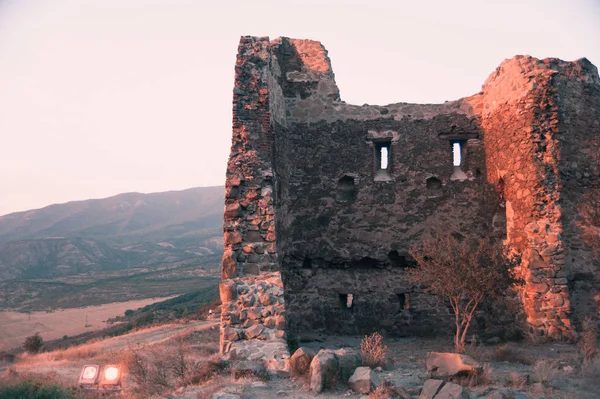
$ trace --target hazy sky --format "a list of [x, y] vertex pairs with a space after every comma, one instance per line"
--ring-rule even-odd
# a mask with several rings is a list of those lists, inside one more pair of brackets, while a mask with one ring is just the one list
[[231, 136], [231, 101], [237, 44], [241, 35], [282, 36], [320, 40], [328, 49], [343, 100], [349, 103], [440, 102], [474, 94], [502, 60], [523, 53], [542, 58], [550, 56], [571, 60], [585, 56], [596, 65], [600, 65], [600, 0], [439, 1], [317, 0], [301, 1], [151, 0], [0, 0], [0, 215], [66, 201], [102, 197], [130, 191], [151, 192], [223, 184]]

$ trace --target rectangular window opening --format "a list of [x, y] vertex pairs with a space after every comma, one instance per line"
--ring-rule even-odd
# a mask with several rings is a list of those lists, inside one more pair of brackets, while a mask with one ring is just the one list
[[400, 293], [402, 294], [398, 294], [399, 307], [399, 311], [406, 310], [410, 309], [410, 301], [409, 294], [405, 293]]
[[388, 159], [389, 150], [387, 146], [382, 146], [380, 150], [380, 169], [384, 170], [388, 169], [388, 163], [389, 157]]
[[462, 146], [460, 142], [453, 142], [452, 146], [453, 158], [453, 166], [461, 166], [462, 164]]
[[390, 167], [391, 151], [391, 142], [380, 142], [376, 144], [377, 169], [378, 170], [383, 170], [387, 171]]
[[344, 309], [348, 310], [353, 308], [354, 306], [353, 298], [353, 294], [339, 294], [340, 306]]

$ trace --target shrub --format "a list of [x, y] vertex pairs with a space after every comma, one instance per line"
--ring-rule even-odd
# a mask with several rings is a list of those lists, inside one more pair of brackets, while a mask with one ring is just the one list
[[371, 335], [365, 336], [362, 340], [360, 346], [362, 358], [362, 365], [373, 368], [384, 365], [386, 360], [388, 347], [383, 342], [383, 338], [377, 331]]
[[34, 335], [26, 337], [23, 346], [26, 351], [30, 353], [38, 353], [39, 351], [42, 347], [44, 343], [42, 338], [39, 334], [39, 333], [34, 334]]
[[532, 370], [537, 378], [538, 382], [540, 382], [544, 387], [548, 387], [552, 381], [556, 379], [560, 373], [558, 362], [551, 360], [539, 360], [533, 365]]
[[511, 284], [519, 282], [511, 275], [512, 268], [519, 260], [509, 255], [502, 247], [487, 240], [470, 240], [465, 238], [460, 240], [451, 235], [444, 235], [424, 242], [411, 248], [409, 252], [417, 263], [417, 267], [409, 271], [409, 275], [415, 283], [424, 287], [427, 292], [444, 297], [449, 301], [454, 312], [456, 321], [455, 342], [455, 350], [460, 353], [464, 351], [467, 333], [478, 306], [486, 295], [502, 295]]
[[0, 399], [76, 399], [81, 397], [76, 395], [73, 392], [57, 384], [34, 380], [35, 379], [25, 379], [13, 383], [11, 382], [0, 387]]

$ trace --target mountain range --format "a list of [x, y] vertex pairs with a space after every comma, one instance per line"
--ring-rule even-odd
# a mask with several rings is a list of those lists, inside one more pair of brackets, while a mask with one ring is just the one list
[[78, 201], [52, 205], [39, 209], [9, 214], [0, 217], [0, 280], [52, 278], [140, 267], [149, 268], [172, 265], [189, 259], [222, 253], [222, 227], [224, 187], [216, 186], [147, 194], [126, 193], [107, 198]]

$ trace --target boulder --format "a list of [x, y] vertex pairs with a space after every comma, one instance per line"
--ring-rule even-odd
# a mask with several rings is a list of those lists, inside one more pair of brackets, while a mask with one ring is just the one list
[[440, 390], [434, 397], [434, 399], [470, 399], [468, 394], [463, 387], [457, 384], [451, 383], [445, 383]]
[[361, 366], [362, 362], [362, 358], [361, 354], [357, 350], [350, 348], [341, 348], [333, 352], [337, 359], [338, 363], [340, 378], [346, 382], [354, 372], [357, 367]]
[[321, 393], [326, 388], [331, 385], [337, 376], [338, 370], [338, 362], [336, 356], [331, 352], [322, 350], [312, 359], [310, 366], [310, 390], [316, 393]]
[[453, 353], [428, 352], [426, 359], [426, 367], [430, 377], [443, 378], [452, 377], [458, 375], [464, 375], [481, 372], [483, 369], [479, 363], [469, 356]]
[[433, 379], [429, 379], [424, 382], [423, 388], [419, 397], [419, 399], [433, 399], [440, 390], [444, 383], [442, 380]]
[[315, 353], [312, 349], [304, 347], [299, 347], [295, 352], [290, 359], [290, 365], [292, 369], [298, 374], [303, 375], [308, 373], [310, 368], [311, 361], [314, 359]]
[[236, 363], [232, 365], [232, 373], [235, 380], [242, 377], [249, 377], [266, 378], [267, 374], [266, 368], [261, 364], [252, 361], [247, 360]]
[[358, 367], [354, 372], [348, 381], [348, 384], [350, 388], [359, 393], [368, 394], [372, 388], [376, 388], [377, 386], [381, 385], [381, 381], [378, 375], [372, 370], [368, 367]]

